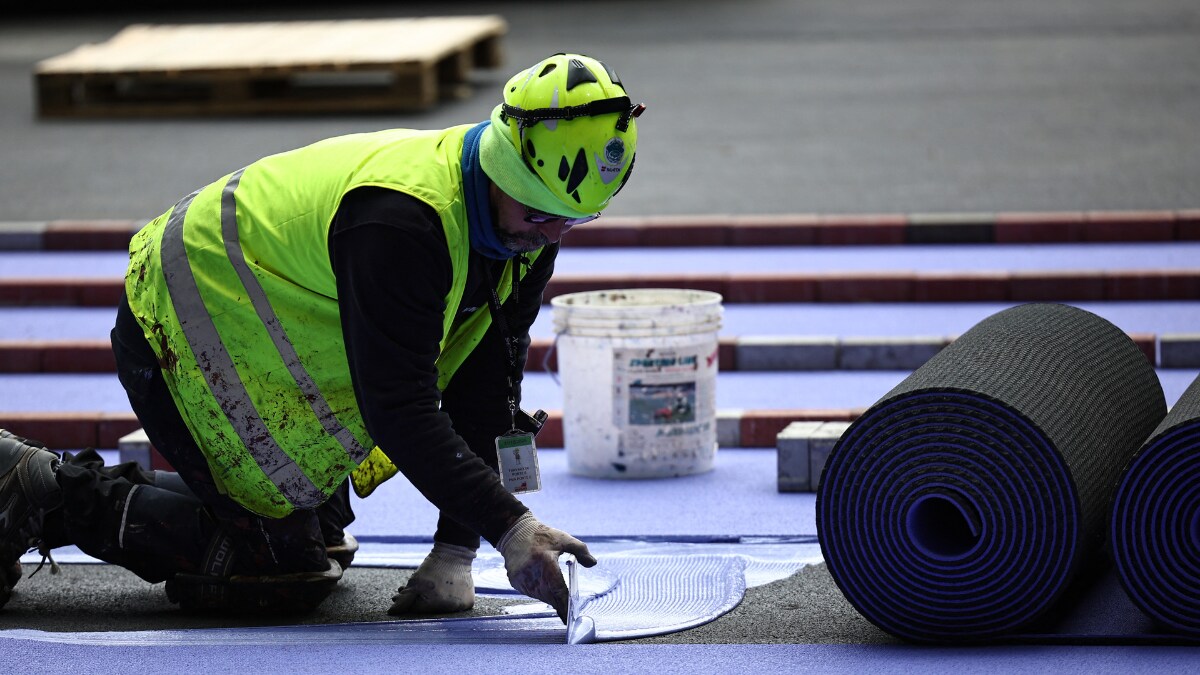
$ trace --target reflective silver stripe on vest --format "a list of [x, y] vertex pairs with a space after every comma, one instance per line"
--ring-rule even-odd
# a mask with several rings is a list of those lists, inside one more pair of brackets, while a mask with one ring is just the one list
[[341, 424], [317, 385], [304, 367], [272, 308], [264, 291], [256, 276], [246, 263], [243, 251], [240, 246], [240, 237], [236, 213], [235, 191], [239, 184], [243, 169], [233, 173], [223, 190], [221, 206], [222, 233], [228, 258], [239, 277], [261, 321], [272, 339], [281, 358], [294, 380], [309, 402], [312, 410], [326, 432], [340, 443], [348, 456], [356, 463], [361, 462], [367, 455], [369, 451], [361, 446], [351, 432]]
[[162, 265], [172, 303], [190, 347], [206, 373], [206, 383], [224, 413], [257, 464], [290, 503], [300, 508], [311, 508], [321, 503], [325, 497], [289, 456], [283, 452], [257, 413], [203, 302], [190, 267], [184, 242], [184, 222], [186, 213], [198, 192], [185, 197], [173, 210], [164, 230], [161, 247]]

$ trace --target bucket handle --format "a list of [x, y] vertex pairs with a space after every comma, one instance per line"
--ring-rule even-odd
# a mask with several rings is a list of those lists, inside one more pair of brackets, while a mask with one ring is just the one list
[[549, 364], [551, 358], [556, 350], [558, 341], [563, 332], [556, 331], [554, 337], [553, 341], [550, 347], [543, 356], [542, 361], [542, 371], [549, 373], [555, 384], [561, 388], [561, 384], [556, 371], [551, 371]]

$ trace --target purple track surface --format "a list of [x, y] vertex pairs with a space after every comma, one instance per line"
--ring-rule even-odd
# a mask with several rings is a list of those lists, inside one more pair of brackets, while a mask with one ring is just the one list
[[[815, 535], [814, 493], [779, 493], [776, 484], [776, 459], [774, 449], [719, 449], [712, 472], [676, 478], [645, 480], [607, 480], [573, 476], [567, 470], [567, 451], [550, 449], [538, 453], [544, 488], [541, 492], [525, 495], [521, 498], [544, 522], [551, 522], [580, 537], [714, 537]], [[436, 524], [437, 513], [412, 486], [399, 479], [386, 482], [371, 499], [353, 501], [357, 520], [351, 529], [356, 536], [396, 536], [429, 537]]]
[[[78, 675], [127, 671], [134, 663], [139, 672], [246, 673], [247, 664], [270, 664], [271, 672], [308, 673], [349, 672], [445, 672], [446, 664], [468, 664], [471, 675], [492, 674], [505, 675], [515, 672], [570, 672], [572, 663], [586, 663], [588, 673], [654, 673], [658, 675], [697, 675], [742, 672], [778, 673], [805, 672], [838, 673], [954, 673], [958, 675], [992, 675], [996, 673], [1076, 673], [1105, 674], [1195, 672], [1195, 648], [1047, 647], [933, 648], [898, 646], [792, 644], [788, 645], [717, 644], [701, 645], [650, 645], [628, 644], [580, 645], [411, 645], [372, 644], [369, 650], [353, 643], [312, 641], [284, 646], [276, 644], [158, 647], [113, 647], [78, 645], [0, 638], [0, 647], [9, 659], [39, 670], [50, 670], [52, 664], [71, 663], [70, 672]], [[542, 664], [534, 671], [517, 664]]]
[[[864, 408], [871, 405], [907, 376], [909, 371], [799, 371], [795, 372], [721, 372], [717, 380], [717, 405], [719, 409], [738, 409]], [[79, 374], [36, 373], [32, 374], [0, 374], [0, 411], [24, 412], [45, 411], [83, 411], [128, 412], [130, 407], [115, 374]], [[563, 390], [551, 375], [546, 373], [527, 373], [523, 384], [523, 399], [528, 406], [562, 410]], [[1158, 374], [1169, 406], [1173, 404], [1197, 375], [1196, 370], [1176, 369], [1158, 369]]]
[[[751, 273], [920, 270], [959, 271], [1147, 269], [1195, 269], [1200, 263], [1200, 242], [1169, 242], [1165, 243], [1001, 245], [910, 245], [898, 246], [714, 248], [563, 249], [555, 266], [559, 274], [593, 274], [699, 272], [734, 272]], [[80, 252], [56, 252], [0, 251], [0, 277], [47, 277], [108, 278], [122, 276], [129, 256], [121, 251]]]
[[[721, 335], [732, 337], [761, 336], [868, 336], [891, 337], [916, 336], [951, 336], [961, 334], [984, 318], [1009, 307], [1013, 303], [956, 303], [836, 304], [815, 303], [811, 304], [783, 304], [725, 305]], [[0, 307], [0, 340], [88, 340], [107, 339], [115, 314], [113, 309], [81, 307]], [[1164, 301], [1160, 302], [1083, 302], [1071, 304], [1103, 317], [1124, 331], [1161, 334], [1195, 332], [1200, 325], [1200, 302]], [[546, 304], [531, 329], [531, 335], [535, 338], [553, 338], [553, 309]]]
[[[712, 472], [668, 480], [614, 481], [577, 477], [567, 471], [567, 450], [545, 448], [541, 455], [543, 491], [522, 498], [540, 517], [583, 538], [665, 538], [678, 541], [750, 537], [800, 537], [816, 535], [814, 493], [779, 493], [775, 449], [721, 448]], [[557, 268], [563, 274], [595, 274], [643, 271], [748, 273], [913, 270], [1190, 269], [1200, 260], [1200, 243], [1024, 246], [930, 246], [740, 249], [566, 249]], [[1191, 657], [1188, 649], [1114, 650], [1097, 647], [979, 649], [959, 650], [830, 645], [609, 645], [587, 657], [597, 672], [731, 672], [750, 660], [760, 669], [790, 670], [799, 662], [822, 663], [822, 672], [878, 672], [881, 661], [896, 672], [922, 670], [981, 672], [1019, 670], [1036, 653], [1040, 667], [1103, 672], [1181, 668]], [[104, 671], [135, 658], [143, 667], [171, 670], [239, 670], [246, 661], [270, 659], [275, 668], [292, 672], [323, 670], [334, 661], [342, 670], [354, 670], [357, 650], [345, 648], [369, 639], [350, 626], [329, 626], [317, 631], [296, 628], [286, 648], [274, 642], [256, 643], [250, 632], [237, 632], [236, 644], [200, 644], [186, 647], [92, 646], [33, 631], [0, 636], [0, 645], [26, 663], [74, 661]], [[779, 304], [725, 306], [721, 336], [955, 336], [1013, 303]], [[719, 409], [866, 408], [907, 376], [907, 371], [810, 372], [723, 372], [718, 376], [717, 403]], [[0, 411], [129, 411], [124, 393], [114, 374], [0, 374]], [[404, 480], [385, 483], [371, 500], [353, 499], [357, 519], [351, 530], [363, 540], [424, 540], [435, 527], [437, 510]], [[108, 308], [0, 307], [0, 340], [105, 340], [115, 312]], [[393, 648], [409, 669], [432, 671], [443, 660], [478, 652], [472, 672], [510, 672], [512, 663], [535, 659], [544, 663], [553, 645], [386, 645], [373, 638], [365, 668], [372, 669]], [[123, 274], [124, 252], [0, 253], [0, 277], [114, 278]], [[1074, 303], [1131, 333], [1194, 333], [1200, 324], [1200, 302]], [[523, 394], [528, 406], [561, 410], [564, 392], [550, 373], [528, 373]], [[1197, 376], [1195, 370], [1158, 370], [1168, 405], [1172, 405]], [[531, 332], [535, 338], [552, 338], [552, 307], [545, 306]]]

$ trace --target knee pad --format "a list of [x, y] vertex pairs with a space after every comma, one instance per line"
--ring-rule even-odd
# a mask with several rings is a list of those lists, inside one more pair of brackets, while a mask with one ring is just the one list
[[177, 574], [165, 584], [168, 599], [188, 611], [209, 611], [239, 613], [307, 612], [314, 610], [334, 589], [342, 576], [342, 566], [331, 557], [327, 571], [257, 576], [242, 575], [222, 576], [187, 574]]

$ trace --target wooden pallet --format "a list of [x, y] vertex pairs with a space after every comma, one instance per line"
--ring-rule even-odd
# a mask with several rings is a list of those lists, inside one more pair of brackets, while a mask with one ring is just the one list
[[40, 62], [35, 69], [39, 114], [48, 117], [214, 115], [402, 111], [427, 109], [441, 99], [462, 95], [472, 68], [495, 68], [502, 63], [501, 41], [508, 24], [497, 15], [478, 16], [182, 25], [130, 25], [105, 43], [83, 45], [65, 54]]

